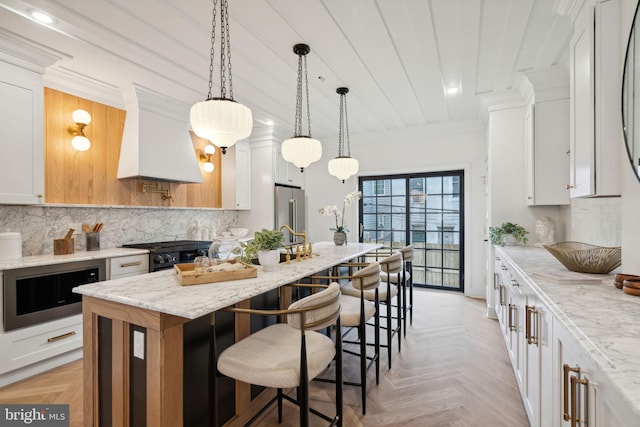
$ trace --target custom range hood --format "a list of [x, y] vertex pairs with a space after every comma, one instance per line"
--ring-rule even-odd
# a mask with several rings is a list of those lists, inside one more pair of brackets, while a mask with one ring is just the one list
[[117, 176], [119, 178], [145, 178], [188, 183], [202, 183], [203, 179], [188, 128], [189, 106], [140, 86], [135, 85], [124, 93], [126, 115]]

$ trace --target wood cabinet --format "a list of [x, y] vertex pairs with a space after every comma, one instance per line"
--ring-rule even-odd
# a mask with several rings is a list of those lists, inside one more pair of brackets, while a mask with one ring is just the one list
[[526, 161], [527, 205], [564, 205], [569, 204], [569, 116], [569, 98], [564, 98], [532, 103], [528, 106], [525, 117], [526, 137]]
[[0, 203], [11, 204], [37, 204], [44, 203], [44, 146], [43, 113], [43, 84], [41, 75], [0, 60], [0, 125], [0, 181]]
[[574, 34], [570, 42], [570, 92], [571, 106], [570, 113], [570, 197], [609, 196], [620, 194], [620, 174], [618, 173], [620, 160], [619, 144], [622, 139], [619, 114], [620, 108], [620, 100], [621, 74], [617, 66], [620, 62], [620, 0], [603, 0], [595, 2], [587, 0], [577, 16], [574, 25]]
[[246, 210], [251, 209], [251, 204], [252, 194], [251, 175], [252, 165], [251, 150], [248, 142], [244, 141], [239, 141], [235, 145], [228, 149], [226, 154], [222, 156], [222, 207], [225, 209], [239, 209]]

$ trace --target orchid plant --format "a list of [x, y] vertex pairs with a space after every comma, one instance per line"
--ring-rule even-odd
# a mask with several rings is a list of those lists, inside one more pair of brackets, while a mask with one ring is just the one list
[[343, 201], [342, 208], [340, 211], [336, 205], [329, 205], [322, 207], [319, 211], [320, 214], [326, 216], [335, 216], [335, 228], [330, 228], [330, 230], [337, 232], [348, 232], [349, 230], [345, 227], [344, 222], [345, 211], [346, 207], [351, 205], [357, 200], [362, 199], [362, 192], [358, 191], [352, 191], [346, 195]]

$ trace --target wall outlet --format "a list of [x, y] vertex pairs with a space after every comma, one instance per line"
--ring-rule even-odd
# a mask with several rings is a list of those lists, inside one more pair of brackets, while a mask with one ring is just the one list
[[144, 360], [144, 354], [145, 350], [144, 343], [144, 332], [135, 330], [133, 332], [133, 356], [138, 358]]

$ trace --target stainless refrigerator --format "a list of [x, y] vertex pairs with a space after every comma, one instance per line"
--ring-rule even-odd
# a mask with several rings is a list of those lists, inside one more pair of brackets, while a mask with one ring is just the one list
[[[283, 225], [288, 225], [297, 232], [301, 232], [306, 231], [305, 200], [305, 191], [297, 187], [292, 187], [275, 184], [275, 228], [278, 229]], [[288, 230], [282, 229], [285, 236], [285, 245], [290, 245], [298, 243], [302, 243], [302, 237], [292, 236]]]

